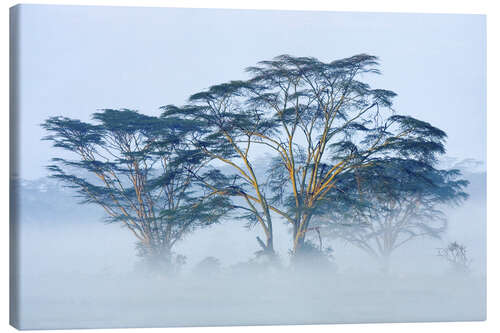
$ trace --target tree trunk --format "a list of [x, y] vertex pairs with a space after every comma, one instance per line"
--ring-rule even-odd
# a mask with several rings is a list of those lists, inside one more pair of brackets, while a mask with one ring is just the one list
[[298, 255], [303, 251], [305, 240], [305, 233], [301, 231], [300, 235], [295, 234], [294, 237], [294, 246], [293, 251], [294, 255]]
[[163, 244], [140, 243], [138, 247], [139, 249], [139, 256], [142, 257], [142, 266], [146, 273], [158, 274], [163, 275], [169, 275], [174, 273], [176, 269], [175, 264], [173, 260], [173, 255], [170, 246]]
[[306, 234], [310, 218], [306, 216], [301, 219], [294, 224], [293, 235], [293, 252], [294, 256], [299, 255], [304, 248]]
[[312, 257], [310, 256], [305, 245], [305, 232], [301, 231], [298, 227], [294, 226], [293, 250], [292, 251], [291, 263], [294, 269], [303, 270], [307, 270], [311, 268], [310, 266]]
[[264, 242], [258, 235], [256, 238], [258, 242], [262, 249], [262, 254], [272, 256], [276, 255], [275, 254], [275, 253], [273, 245], [273, 238], [271, 233], [269, 236], [266, 236], [266, 242]]

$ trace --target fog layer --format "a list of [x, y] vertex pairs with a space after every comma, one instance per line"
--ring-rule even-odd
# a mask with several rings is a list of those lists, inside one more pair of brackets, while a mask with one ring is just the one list
[[[288, 250], [290, 246], [288, 228], [284, 223], [276, 226], [276, 246], [280, 264], [270, 265], [263, 259], [255, 259], [254, 251], [259, 250], [255, 237], [260, 232], [258, 228], [246, 230], [241, 222], [229, 221], [191, 234], [176, 247], [175, 252], [186, 256], [187, 261], [176, 276], [146, 274], [141, 270], [135, 249], [135, 239], [120, 225], [102, 223], [98, 211], [89, 207], [88, 214], [64, 214], [54, 211], [54, 220], [45, 215], [36, 220], [38, 208], [30, 206], [30, 200], [25, 200], [21, 208], [19, 228], [20, 250], [18, 310], [20, 329], [127, 327], [333, 323], [427, 321], [484, 320], [486, 313], [485, 219], [485, 173], [469, 177], [471, 198], [459, 208], [448, 211], [449, 227], [441, 240], [420, 238], [395, 252], [389, 273], [382, 273], [376, 261], [351, 245], [341, 241], [324, 241], [333, 250], [330, 263], [297, 268], [290, 264]], [[437, 255], [437, 249], [446, 246], [451, 240], [466, 244], [472, 270], [467, 274], [454, 274], [445, 260]], [[33, 202], [40, 202], [54, 189], [32, 185], [23, 187], [32, 195]], [[59, 193], [66, 200], [65, 207], [81, 208], [75, 199]], [[216, 257], [217, 264], [201, 266], [200, 261], [207, 257]], [[51, 201], [57, 203], [57, 193], [51, 193]]]

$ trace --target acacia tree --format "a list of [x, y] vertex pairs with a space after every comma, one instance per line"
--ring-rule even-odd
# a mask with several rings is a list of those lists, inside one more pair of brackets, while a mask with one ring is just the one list
[[[213, 190], [224, 194], [244, 196], [248, 205], [266, 232], [272, 228], [271, 211], [277, 213], [293, 226], [293, 253], [297, 253], [303, 246], [311, 222], [329, 193], [335, 188], [338, 176], [345, 172], [370, 165], [374, 159], [397, 153], [404, 156], [425, 157], [444, 152], [443, 142], [445, 133], [429, 124], [407, 116], [394, 115], [391, 99], [397, 94], [391, 91], [372, 88], [360, 79], [365, 75], [378, 73], [377, 57], [361, 54], [352, 57], [325, 63], [313, 58], [281, 56], [246, 69], [253, 76], [247, 82], [235, 81], [212, 87], [206, 91], [193, 95], [189, 106], [179, 109], [170, 107], [170, 113], [182, 112], [196, 119], [203, 119], [211, 131], [198, 143], [206, 153], [235, 168], [240, 175], [242, 183], [248, 184], [253, 193], [240, 188], [236, 191]], [[254, 170], [249, 160], [251, 149], [257, 145], [266, 148], [275, 155], [269, 184], [272, 191], [266, 198], [263, 184], [256, 179]], [[254, 210], [255, 205], [260, 205], [260, 211]], [[237, 164], [235, 159], [243, 163]]]
[[270, 136], [262, 133], [258, 137], [261, 143], [276, 151], [274, 168], [276, 189], [289, 189], [288, 193], [281, 190], [279, 199], [283, 201], [287, 220], [293, 224], [293, 250], [296, 254], [304, 244], [306, 235], [315, 216], [320, 213], [329, 193], [336, 188], [337, 179], [343, 173], [364, 168], [383, 156], [395, 156], [411, 157], [421, 160], [429, 160], [436, 154], [443, 153], [445, 133], [427, 123], [408, 116], [396, 115], [392, 109], [392, 98], [397, 95], [390, 90], [374, 89], [360, 79], [368, 74], [379, 74], [377, 57], [361, 54], [326, 64], [314, 58], [299, 58], [288, 56], [280, 56], [271, 61], [265, 61], [247, 70], [252, 74], [249, 103], [253, 107], [263, 109], [276, 124], [275, 131], [280, 135]]
[[468, 182], [460, 178], [460, 173], [457, 169], [440, 170], [427, 163], [411, 159], [387, 158], [374, 162], [370, 167], [354, 170], [341, 176], [339, 183], [341, 190], [332, 192], [329, 199], [344, 207], [335, 211], [335, 216], [331, 212], [318, 219], [317, 225], [321, 226], [326, 237], [343, 239], [363, 250], [380, 262], [383, 270], [388, 271], [390, 267], [390, 258], [394, 251], [415, 238], [425, 236], [437, 238], [446, 230], [447, 224], [446, 215], [440, 210], [446, 205], [458, 205], [468, 197], [464, 190]]
[[210, 159], [189, 144], [188, 139], [197, 126], [195, 122], [175, 117], [166, 117], [162, 118], [147, 116], [131, 110], [117, 110], [108, 109], [92, 114], [97, 125], [63, 117], [51, 117], [42, 125], [50, 134], [43, 139], [53, 141], [53, 146], [71, 152], [73, 159], [53, 158], [54, 164], [48, 167], [52, 177], [60, 180], [68, 186], [74, 188], [83, 199], [83, 203], [90, 203], [100, 205], [106, 213], [109, 221], [122, 224], [137, 238], [139, 254], [145, 258], [152, 268], [169, 269], [172, 264], [172, 247], [185, 235], [196, 228], [208, 225], [217, 221], [225, 212], [228, 206], [223, 197], [205, 196], [197, 185], [194, 177]]
[[446, 260], [450, 264], [453, 273], [464, 274], [470, 272], [471, 259], [468, 258], [467, 250], [466, 246], [459, 243], [455, 241], [448, 244], [446, 248], [442, 248], [438, 249], [438, 255]]
[[240, 217], [248, 220], [250, 225], [259, 224], [265, 236], [265, 242], [257, 237], [263, 254], [274, 255], [273, 238], [272, 211], [284, 214], [277, 208], [271, 205], [265, 191], [267, 184], [266, 179], [259, 178], [259, 173], [255, 169], [254, 160], [251, 152], [261, 135], [273, 135], [276, 124], [265, 116], [262, 110], [246, 106], [244, 102], [244, 93], [250, 86], [247, 82], [239, 81], [233, 81], [229, 83], [213, 86], [206, 91], [192, 95], [189, 100], [190, 104], [180, 108], [172, 105], [162, 106], [164, 117], [181, 115], [201, 123], [200, 130], [191, 142], [210, 158], [217, 161], [221, 164], [229, 167], [229, 174], [225, 174], [218, 169], [214, 168], [197, 177], [211, 193], [226, 197], [239, 197], [241, 202], [233, 201], [231, 208], [240, 210]]

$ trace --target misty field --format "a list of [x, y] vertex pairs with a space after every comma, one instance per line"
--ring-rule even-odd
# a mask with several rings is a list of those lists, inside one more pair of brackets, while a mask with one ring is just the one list
[[[125, 229], [97, 222], [79, 223], [51, 226], [41, 223], [24, 224], [21, 228], [21, 241], [27, 245], [21, 252], [20, 283], [20, 316], [21, 328], [159, 327], [174, 326], [296, 324], [427, 321], [484, 320], [486, 315], [486, 284], [484, 263], [478, 255], [483, 247], [484, 228], [482, 224], [463, 239], [470, 247], [473, 259], [472, 274], [460, 276], [446, 272], [448, 268], [434, 252], [440, 242], [424, 240], [401, 250], [395, 258], [394, 271], [383, 275], [364, 253], [343, 243], [333, 243], [336, 268], [315, 267], [308, 272], [295, 271], [288, 267], [286, 250], [289, 244], [277, 244], [283, 263], [280, 269], [248, 264], [252, 250], [256, 250], [253, 233], [246, 230], [239, 224], [222, 225], [203, 230], [186, 239], [179, 251], [187, 255], [187, 263], [176, 278], [145, 276], [138, 271], [132, 238]], [[463, 229], [471, 219], [483, 220], [485, 212], [482, 203], [470, 202], [449, 215], [456, 222], [449, 232], [450, 236], [464, 235]], [[196, 273], [195, 265], [208, 255], [218, 257], [223, 265], [211, 274]], [[278, 232], [287, 232], [282, 225]], [[222, 231], [223, 241], [218, 241]]]
[[[265, 274], [253, 274], [242, 276], [223, 276], [215, 278], [206, 278], [202, 276], [179, 279], [144, 279], [127, 276], [99, 277], [61, 277], [62, 281], [45, 277], [29, 285], [29, 289], [36, 288], [21, 300], [23, 328], [46, 328], [139, 327], [230, 325], [315, 324], [330, 323], [448, 321], [485, 320], [485, 298], [484, 281], [477, 278], [459, 278], [448, 276], [426, 276], [388, 277], [373, 274], [361, 276], [355, 275], [317, 274], [313, 276], [295, 275], [291, 278], [285, 271]], [[305, 286], [301, 283], [304, 279], [310, 281]]]

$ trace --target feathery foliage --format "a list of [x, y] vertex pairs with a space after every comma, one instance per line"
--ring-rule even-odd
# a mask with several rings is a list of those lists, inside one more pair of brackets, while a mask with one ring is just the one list
[[440, 210], [446, 205], [458, 205], [469, 197], [464, 191], [468, 182], [460, 178], [460, 172], [454, 169], [448, 170], [441, 170], [419, 160], [403, 158], [385, 158], [374, 162], [368, 167], [353, 170], [342, 175], [340, 184], [342, 191], [333, 192], [328, 200], [338, 203], [343, 207], [334, 211], [323, 210], [324, 215], [316, 221], [321, 226], [326, 237], [341, 238], [358, 247], [381, 261], [383, 265], [388, 265], [391, 254], [399, 247], [417, 237], [424, 236], [438, 238], [446, 230], [447, 224], [446, 215]]
[[139, 241], [138, 248], [148, 261], [157, 265], [169, 266], [171, 259], [171, 251], [174, 244], [196, 228], [215, 223], [226, 212], [228, 205], [224, 197], [205, 196], [202, 189], [197, 184], [195, 177], [210, 159], [189, 143], [189, 139], [199, 126], [196, 122], [172, 116], [160, 118], [144, 115], [132, 110], [125, 109], [121, 110], [105, 109], [93, 114], [96, 125], [62, 117], [51, 117], [41, 126], [50, 133], [45, 139], [53, 142], [54, 146], [69, 151], [75, 157], [71, 159], [55, 158], [49, 167], [52, 177], [60, 180], [69, 187], [75, 188], [83, 202], [100, 205], [106, 213], [108, 221], [120, 223], [131, 231]]

